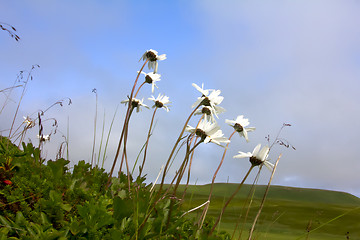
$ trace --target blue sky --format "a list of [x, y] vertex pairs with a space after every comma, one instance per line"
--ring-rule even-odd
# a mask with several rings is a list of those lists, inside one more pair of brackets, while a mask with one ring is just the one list
[[[56, 107], [47, 113], [47, 117], [55, 117], [59, 122], [59, 133], [46, 145], [47, 157], [52, 159], [56, 148], [69, 127], [70, 157], [73, 162], [91, 157], [95, 96], [90, 90], [97, 88], [99, 98], [98, 139], [105, 110], [107, 130], [117, 105], [127, 97], [141, 64], [138, 60], [147, 49], [156, 49], [160, 54], [167, 53], [167, 59], [159, 63], [159, 73], [163, 76], [154, 95], [161, 93], [168, 95], [172, 103], [171, 112], [158, 112], [156, 129], [150, 143], [149, 163], [146, 167], [149, 181], [153, 181], [169, 153], [199, 93], [190, 84], [204, 84], [205, 88], [220, 89], [224, 98], [222, 105], [227, 111], [219, 117], [218, 121], [225, 135], [230, 136], [232, 129], [223, 122], [243, 114], [257, 130], [250, 135], [250, 142], [246, 144], [245, 140], [234, 137], [217, 181], [239, 182], [249, 166], [249, 161], [231, 158], [239, 151], [251, 151], [259, 143], [266, 144], [265, 136], [274, 137], [283, 123], [292, 123], [292, 127], [284, 129], [282, 136], [296, 147], [296, 151], [276, 146], [271, 153], [273, 163], [279, 153], [283, 153], [273, 184], [330, 189], [345, 191], [360, 196], [360, 191], [358, 186], [360, 165], [357, 151], [360, 128], [359, 101], [360, 77], [360, 31], [358, 27], [360, 4], [356, 1], [171, 1], [82, 1], [10, 1], [0, 0], [0, 20], [16, 27], [22, 40], [17, 42], [1, 30], [0, 35], [1, 56], [0, 61], [0, 89], [11, 86], [20, 70], [29, 70], [33, 64], [39, 64], [41, 68], [34, 71], [34, 80], [30, 83], [21, 108], [20, 118], [45, 108], [60, 99], [68, 97], [74, 102], [71, 106]], [[193, 165], [192, 182], [205, 183], [210, 182], [223, 150], [212, 143], [198, 148]], [[133, 117], [130, 128], [130, 157], [135, 158], [140, 148], [139, 143], [145, 140], [152, 111], [145, 110]], [[121, 129], [125, 107], [120, 105], [112, 133], [105, 165], [108, 169], [111, 164]], [[6, 129], [16, 105], [10, 102], [0, 116], [1, 129]], [[152, 95], [149, 87], [140, 92], [140, 96], [146, 99]], [[259, 183], [266, 183], [269, 175], [265, 170]], [[19, 90], [11, 97], [15, 102], [19, 96]]]

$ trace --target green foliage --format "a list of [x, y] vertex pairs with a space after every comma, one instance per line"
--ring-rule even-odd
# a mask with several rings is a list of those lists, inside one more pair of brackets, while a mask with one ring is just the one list
[[40, 150], [31, 144], [23, 144], [23, 151], [14, 145], [5, 137], [0, 138], [0, 163], [2, 167], [0, 171], [0, 239], [155, 239], [229, 239], [227, 235], [223, 233], [209, 237], [212, 222], [207, 221], [204, 228], [200, 232], [194, 224], [195, 219], [181, 217], [183, 212], [177, 207], [173, 209], [170, 223], [167, 222], [170, 208], [170, 197], [165, 197], [155, 203], [154, 198], [155, 193], [150, 191], [151, 186], [144, 183], [145, 177], [137, 178], [129, 183], [126, 175], [122, 174], [117, 178], [112, 178], [110, 188], [105, 187], [109, 176], [103, 169], [92, 168], [90, 164], [80, 161], [70, 172], [69, 161], [62, 158], [55, 161], [46, 161], [41, 158]]

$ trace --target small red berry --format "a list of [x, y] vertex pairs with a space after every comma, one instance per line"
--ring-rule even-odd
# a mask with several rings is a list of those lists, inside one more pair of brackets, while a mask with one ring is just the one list
[[13, 183], [9, 180], [4, 180], [3, 183], [5, 183], [7, 185], [11, 185]]

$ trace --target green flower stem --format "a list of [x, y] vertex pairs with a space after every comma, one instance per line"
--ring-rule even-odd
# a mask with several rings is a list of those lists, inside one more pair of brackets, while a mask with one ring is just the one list
[[280, 154], [275, 164], [270, 178], [266, 189], [261, 203], [257, 214], [252, 225], [249, 235], [249, 238], [247, 239], [251, 240], [252, 239], [252, 235], [257, 221], [259, 217], [265, 202], [271, 183], [272, 180], [277, 166], [280, 159], [282, 155], [283, 154]]
[[252, 164], [251, 166], [246, 174], [243, 179], [241, 183], [240, 183], [235, 191], [228, 200], [223, 207], [221, 212], [215, 223], [212, 228], [209, 234], [211, 235], [215, 229], [219, 222], [225, 210], [228, 205], [239, 191], [241, 188], [243, 184], [247, 178], [254, 167]]
[[124, 121], [124, 124], [120, 138], [118, 146], [113, 163], [112, 167], [110, 171], [107, 183], [107, 187], [109, 187], [114, 169], [116, 165], [117, 160], [119, 155], [122, 142], [124, 135], [124, 130], [125, 128], [128, 124], [130, 109], [132, 109], [132, 99], [133, 93], [135, 89], [137, 82], [141, 72], [145, 66], [148, 61], [148, 58], [144, 63], [139, 72], [134, 83], [131, 93], [130, 97], [126, 114]]
[[8, 138], [11, 139], [11, 135], [14, 125], [19, 109], [23, 98], [26, 92], [27, 85], [30, 79], [31, 81], [32, 79], [32, 73], [35, 67], [36, 66], [40, 67], [37, 65], [33, 65], [31, 69], [28, 73], [28, 75], [26, 81], [24, 81], [23, 90], [21, 95], [20, 98], [19, 102], [16, 109], [12, 123], [10, 129], [9, 133]]
[[[182, 197], [183, 200], [186, 194], [187, 188], [189, 183], [191, 170], [192, 162], [194, 154], [194, 150], [191, 154], [189, 166], [188, 171], [188, 173], [187, 181]], [[194, 145], [195, 145], [198, 137], [194, 137], [196, 136], [194, 134], [191, 139], [190, 146], [194, 139], [195, 139]], [[199, 120], [197, 125], [196, 128], [197, 129], [202, 119], [204, 118], [205, 114], [203, 114]]]
[[115, 118], [116, 114], [118, 110], [119, 105], [117, 105], [116, 110], [115, 109], [114, 115], [111, 122], [107, 137], [104, 150], [102, 164], [102, 169], [104, 166], [106, 155], [107, 149], [110, 136], [110, 135], [112, 128]]
[[161, 193], [168, 167], [177, 147], [180, 142], [185, 131], [187, 125], [191, 118], [194, 114], [197, 109], [201, 106], [201, 102], [199, 105], [195, 107], [195, 108], [191, 113], [186, 121], [182, 130], [172, 150], [164, 168], [162, 179], [158, 192], [154, 198], [154, 202], [148, 212], [142, 223], [139, 228], [139, 232], [145, 225], [145, 224], [150, 216], [155, 207], [160, 201], [163, 198], [160, 198]]
[[[200, 219], [201, 221], [201, 225], [200, 223], [199, 229], [201, 229], [207, 213], [208, 207], [209, 207], [212, 195], [214, 183], [217, 175], [223, 163], [228, 147], [230, 143], [229, 141], [226, 146], [221, 160], [219, 165], [214, 174], [212, 180], [210, 191], [208, 199], [209, 204], [207, 204], [207, 205], [204, 209]], [[231, 140], [231, 139], [236, 132], [237, 131], [232, 131], [234, 132], [230, 135], [229, 140]]]
[[91, 166], [92, 168], [96, 157], [94, 157], [95, 151], [96, 137], [97, 121], [98, 104], [98, 95], [96, 89], [94, 89], [93, 92], [95, 93], [96, 97], [95, 113], [94, 120], [94, 131], [93, 142], [92, 151], [91, 162]]
[[130, 173], [129, 166], [127, 158], [126, 145], [127, 143], [128, 129], [130, 118], [134, 109], [133, 107], [132, 107], [129, 114], [126, 126], [125, 125], [124, 142], [122, 158], [120, 165], [120, 168], [118, 174], [120, 176], [122, 168], [122, 166], [125, 158], [126, 169], [127, 171], [128, 184], [129, 191], [130, 193]]
[[[181, 166], [178, 171], [179, 172], [179, 176], [178, 176], [174, 191], [174, 197], [177, 189], [183, 176], [187, 165], [189, 161], [189, 157], [191, 153], [193, 153], [196, 147], [200, 145], [203, 141], [199, 141], [189, 150], [187, 152], [184, 158], [184, 160]], [[190, 142], [189, 146], [191, 144]]]
[[[189, 158], [190, 154], [194, 151], [196, 147], [200, 145], [203, 141], [200, 141], [194, 145], [190, 150], [188, 150], [191, 143], [187, 145], [187, 150], [184, 160], [179, 169], [178, 172], [179, 173], [177, 179], [176, 183], [174, 187], [173, 194], [172, 193], [173, 198], [171, 198], [168, 216], [166, 227], [167, 229], [170, 223], [172, 212], [175, 202], [176, 195], [177, 189], [179, 185], [185, 171], [187, 163], [189, 162]], [[175, 175], [175, 177], [174, 180], [176, 177]]]
[[171, 152], [165, 166], [163, 174], [161, 183], [159, 188], [158, 195], [157, 193], [158, 197], [161, 193], [162, 188], [165, 180], [166, 172], [167, 174], [167, 169], [172, 158], [174, 153], [177, 146], [180, 142], [184, 133], [188, 123], [195, 112], [201, 105], [201, 103], [196, 107], [195, 107], [193, 111], [191, 113], [186, 121], [182, 130]]
[[146, 82], [144, 81], [139, 87], [134, 96], [134, 98], [136, 98], [139, 92], [142, 87]]
[[154, 117], [157, 111], [158, 107], [155, 107], [152, 117], [148, 133], [147, 137], [146, 144], [144, 152], [144, 157], [140, 170], [139, 176], [140, 178], [144, 167], [144, 166], [146, 159], [148, 145], [150, 136], [151, 136], [151, 131], [154, 120]]

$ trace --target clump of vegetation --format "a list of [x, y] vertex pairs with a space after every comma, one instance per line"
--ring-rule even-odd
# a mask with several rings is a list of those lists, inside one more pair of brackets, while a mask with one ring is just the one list
[[[110, 187], [105, 187], [109, 176], [104, 170], [90, 165], [84, 161], [79, 161], [70, 172], [68, 168], [69, 161], [62, 158], [44, 163], [44, 159], [38, 158], [39, 149], [30, 144], [23, 144], [23, 151], [14, 145], [5, 137], [0, 137], [0, 162], [1, 166], [0, 173], [0, 239], [133, 239], [190, 239], [207, 234], [211, 230], [207, 227], [197, 234], [197, 227], [193, 225], [190, 218], [181, 218], [182, 212], [178, 209], [173, 210], [172, 217], [173, 221], [167, 224], [166, 220], [169, 213], [170, 199], [164, 199], [157, 204], [150, 213], [148, 203], [153, 201], [151, 186], [144, 183], [145, 177], [140, 177], [128, 183], [127, 175], [122, 174], [117, 178], [112, 178]], [[226, 239], [228, 235], [224, 233], [218, 233], [214, 235], [214, 239]], [[205, 226], [211, 226], [211, 222], [207, 222]], [[131, 191], [127, 188], [130, 183]]]

